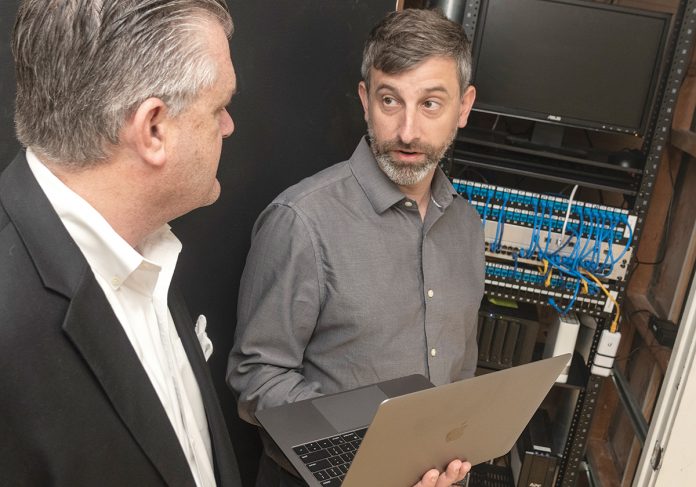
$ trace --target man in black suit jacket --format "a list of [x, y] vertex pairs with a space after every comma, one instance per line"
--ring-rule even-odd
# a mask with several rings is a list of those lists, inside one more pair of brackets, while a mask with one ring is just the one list
[[[159, 234], [173, 241], [165, 223], [195, 208], [215, 202], [221, 189], [215, 177], [222, 141], [235, 128], [226, 108], [235, 90], [236, 82], [227, 42], [233, 26], [223, 0], [23, 0], [12, 37], [17, 77], [16, 127], [24, 149], [0, 176], [0, 484], [10, 486], [240, 486], [236, 461], [206, 364], [204, 329], [194, 330], [194, 322], [167, 276], [157, 275], [158, 263], [144, 258], [136, 270], [165, 288], [160, 309], [147, 311], [142, 319], [127, 304], [142, 297], [117, 279], [104, 281], [99, 265], [117, 260], [107, 249], [120, 246], [129, 255], [148, 255], [145, 250]], [[199, 443], [192, 441], [191, 429], [201, 430]], [[147, 354], [149, 348], [167, 352], [157, 357]], [[89, 247], [99, 241], [105, 247]]]

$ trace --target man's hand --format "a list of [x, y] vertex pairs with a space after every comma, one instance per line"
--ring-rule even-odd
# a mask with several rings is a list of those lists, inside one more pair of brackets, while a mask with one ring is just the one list
[[449, 487], [452, 483], [460, 481], [464, 478], [471, 468], [471, 464], [469, 462], [457, 460], [454, 460], [448, 465], [447, 470], [441, 473], [437, 470], [433, 469], [425, 473], [422, 478], [414, 487]]

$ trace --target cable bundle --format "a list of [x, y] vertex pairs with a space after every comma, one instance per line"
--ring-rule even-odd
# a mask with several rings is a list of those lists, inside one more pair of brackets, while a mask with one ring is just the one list
[[[576, 185], [569, 198], [553, 195], [543, 195], [461, 180], [453, 180], [453, 186], [479, 211], [486, 234], [488, 255], [497, 254], [512, 261], [513, 267], [487, 264], [487, 278], [512, 279], [530, 285], [560, 291], [569, 296], [565, 306], [559, 305], [552, 295], [547, 298], [548, 304], [564, 315], [572, 309], [579, 295], [596, 296], [603, 292], [617, 309], [613, 327], [618, 326], [618, 305], [614, 297], [602, 280], [609, 281], [632, 246], [633, 230], [627, 211], [621, 209], [574, 201]], [[519, 269], [521, 259], [527, 265], [536, 262], [537, 270]], [[516, 240], [505, 237], [505, 233], [524, 228], [525, 232], [515, 231]]]

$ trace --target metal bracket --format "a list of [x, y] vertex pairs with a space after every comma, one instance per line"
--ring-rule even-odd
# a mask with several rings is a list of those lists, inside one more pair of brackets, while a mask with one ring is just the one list
[[652, 469], [656, 471], [660, 469], [663, 456], [664, 450], [661, 446], [659, 440], [656, 442], [652, 453], [650, 462]]

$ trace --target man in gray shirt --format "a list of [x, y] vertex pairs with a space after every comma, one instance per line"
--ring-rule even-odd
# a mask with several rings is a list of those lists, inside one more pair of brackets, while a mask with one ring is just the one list
[[[389, 14], [370, 34], [364, 53], [359, 91], [370, 136], [362, 140], [349, 160], [328, 168], [281, 193], [260, 215], [253, 229], [252, 243], [240, 287], [236, 341], [230, 356], [227, 381], [238, 396], [239, 413], [244, 420], [255, 423], [255, 411], [415, 373], [423, 374], [437, 385], [472, 376], [476, 365], [476, 320], [484, 284], [483, 230], [476, 210], [457, 194], [438, 165], [460, 126], [465, 126], [476, 92], [470, 84], [470, 47], [461, 26], [430, 10], [408, 10]], [[294, 485], [281, 479], [287, 472], [268, 473], [276, 465], [263, 457], [258, 485]], [[464, 475], [444, 473], [436, 485], [447, 485]], [[282, 463], [267, 444], [267, 452]]]

